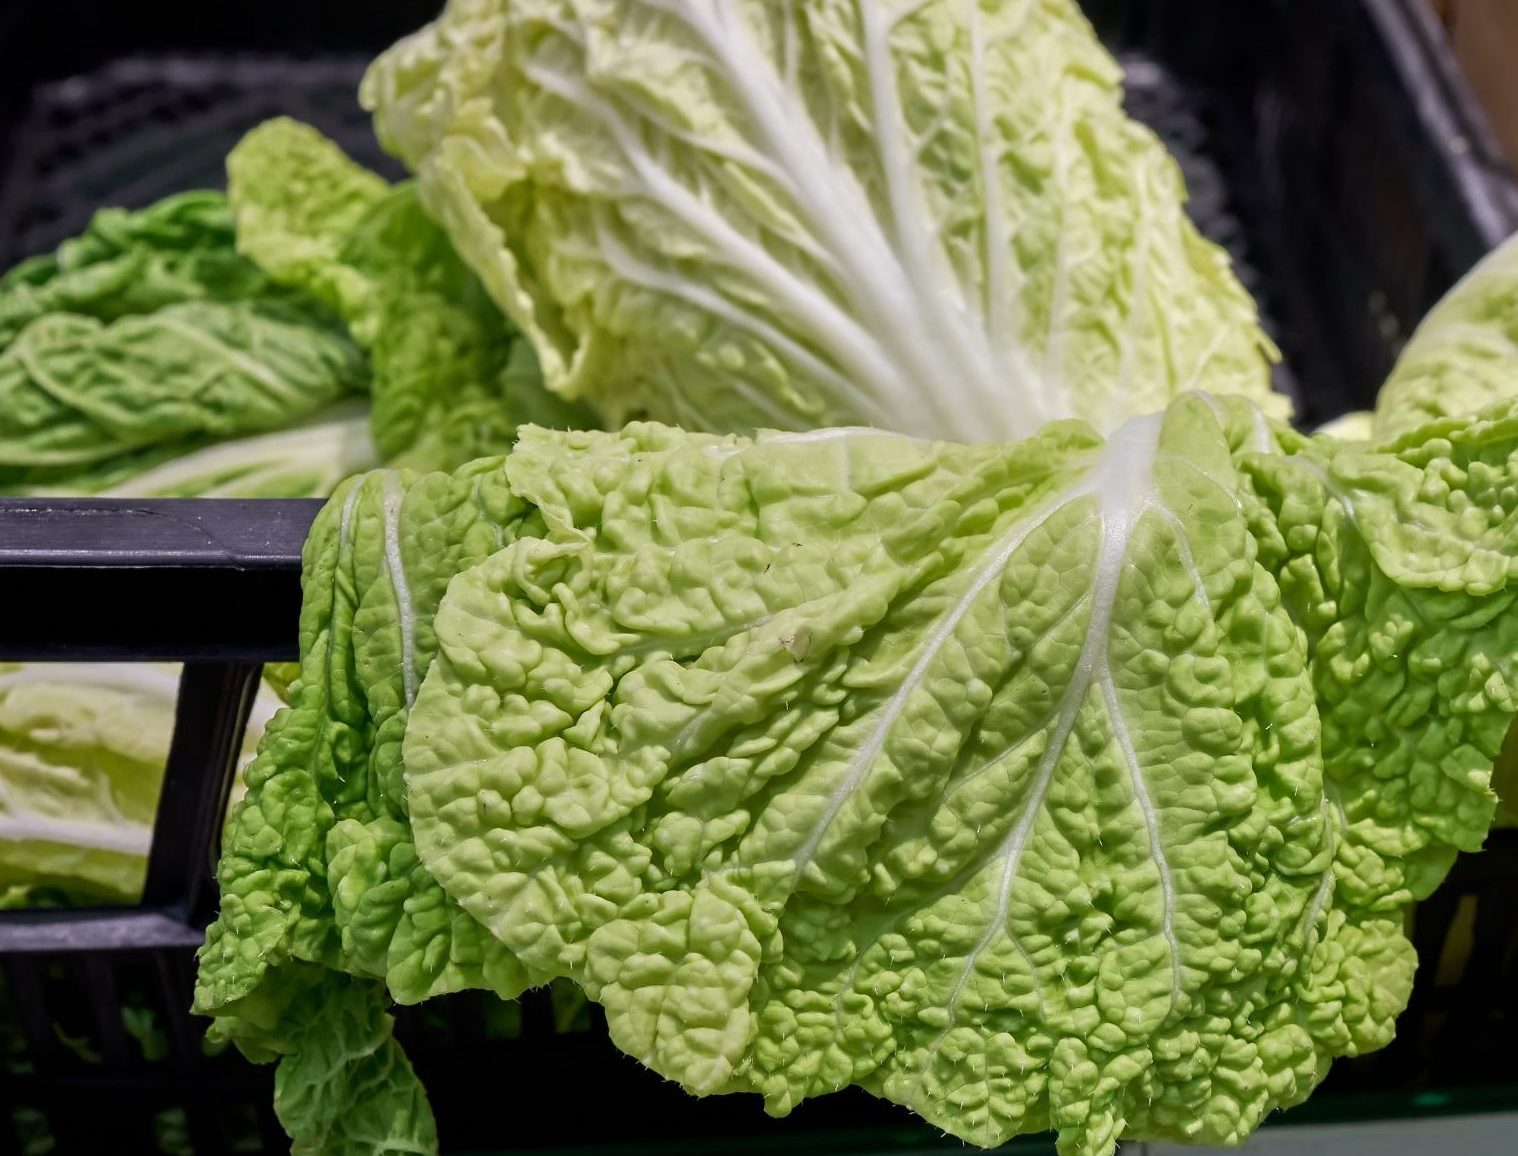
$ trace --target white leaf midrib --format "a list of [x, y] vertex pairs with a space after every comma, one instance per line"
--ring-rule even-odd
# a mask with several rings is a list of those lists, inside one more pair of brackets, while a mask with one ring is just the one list
[[409, 710], [414, 703], [418, 687], [418, 674], [415, 661], [415, 610], [399, 535], [399, 524], [405, 493], [395, 472], [389, 471], [383, 475], [383, 496], [382, 500], [384, 553], [387, 572], [394, 595], [401, 646], [401, 665], [405, 706]]
[[159, 314], [158, 321], [161, 327], [221, 358], [246, 378], [264, 387], [269, 397], [283, 403], [296, 404], [306, 400], [306, 394], [300, 389], [284, 379], [269, 365], [249, 353], [231, 346], [209, 331], [187, 324], [170, 314]]
[[143, 497], [170, 495], [186, 483], [220, 475], [226, 478], [214, 487], [200, 492], [197, 496], [236, 496], [250, 489], [249, 479], [281, 476], [282, 471], [305, 470], [315, 481], [308, 496], [321, 497], [344, 478], [377, 465], [380, 459], [371, 439], [369, 418], [367, 412], [326, 423], [218, 443], [161, 464], [101, 492], [100, 496]]
[[1158, 504], [1151, 473], [1162, 419], [1157, 415], [1130, 421], [1112, 436], [1103, 459], [1059, 507], [1084, 496], [1096, 496], [1101, 524], [1101, 543], [1089, 597], [1090, 615], [1082, 651], [1062, 695], [1050, 739], [1034, 773], [1034, 781], [1016, 825], [1009, 832], [990, 861], [1001, 864], [994, 911], [980, 937], [967, 954], [945, 1005], [948, 1019], [917, 1061], [917, 1083], [923, 1089], [930, 1063], [956, 1023], [959, 1005], [980, 958], [1000, 934], [1009, 933], [1014, 949], [1027, 961], [1036, 986], [1039, 979], [1019, 939], [1006, 930], [1012, 892], [1019, 875], [1022, 858], [1081, 710], [1094, 684], [1099, 690], [1112, 733], [1133, 786], [1135, 798], [1143, 814], [1163, 893], [1162, 931], [1171, 954], [1173, 1008], [1180, 997], [1179, 949], [1173, 930], [1174, 889], [1168, 862], [1159, 839], [1158, 822], [1113, 684], [1109, 646], [1118, 591], [1131, 538], [1142, 516]]
[[1018, 520], [991, 548], [988, 558], [975, 572], [967, 589], [934, 626], [918, 658], [886, 705], [879, 721], [853, 757], [841, 783], [831, 794], [820, 819], [792, 859], [799, 879], [813, 861], [824, 837], [844, 805], [861, 783], [914, 694], [965, 616], [982, 593], [1002, 574], [1016, 550], [1057, 511], [1081, 495], [1082, 486], [1058, 495], [1025, 520]]
[[[862, 782], [915, 693], [969, 611], [988, 587], [1002, 575], [1014, 554], [1034, 531], [1045, 526], [1056, 513], [1085, 498], [1096, 497], [1102, 524], [1102, 546], [1092, 593], [1092, 616], [1081, 661], [1065, 694], [1071, 694], [1083, 679], [1077, 697], [1083, 697], [1091, 681], [1089, 662], [1106, 661], [1106, 641], [1123, 560], [1138, 513], [1152, 498], [1151, 467], [1156, 454], [1162, 415], [1131, 419], [1111, 437], [1086, 473], [1070, 486], [1019, 519], [989, 547], [959, 598], [945, 611], [928, 634], [917, 659], [883, 709], [874, 727], [855, 753], [839, 785], [832, 791], [819, 819], [792, 858], [797, 880], [805, 876], [833, 822]], [[1102, 647], [1098, 656], [1090, 652], [1093, 645]]]
[[[735, 268], [758, 280], [772, 300], [786, 302], [786, 317], [816, 348], [828, 350], [848, 379], [870, 383], [871, 408], [860, 416], [884, 426], [930, 430], [966, 441], [1025, 436], [1069, 410], [1039, 381], [1031, 359], [1013, 340], [993, 340], [984, 321], [970, 306], [937, 237], [906, 136], [889, 37], [897, 22], [870, 3], [859, 7], [862, 67], [894, 238], [888, 237], [858, 177], [830, 150], [804, 99], [787, 81], [783, 69], [757, 43], [732, 0], [640, 0], [641, 6], [679, 22], [709, 55], [772, 163], [764, 171], [788, 191], [792, 211], [805, 221], [826, 253], [848, 310], [809, 291], [810, 307], [796, 304], [797, 274], [674, 179], [621, 112], [593, 93], [586, 82], [539, 58], [523, 66], [528, 79], [602, 122], [640, 183], [635, 191], [672, 211]], [[583, 53], [585, 38], [570, 36]], [[795, 22], [788, 9], [780, 19]]]
[[152, 828], [147, 825], [125, 821], [95, 821], [62, 819], [32, 814], [0, 814], [0, 843], [41, 843], [146, 857], [151, 849]]

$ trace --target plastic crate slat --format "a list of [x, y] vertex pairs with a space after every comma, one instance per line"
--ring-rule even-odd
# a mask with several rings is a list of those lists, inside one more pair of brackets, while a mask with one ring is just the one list
[[137, 1057], [124, 1028], [120, 995], [114, 972], [106, 958], [97, 954], [87, 954], [78, 958], [80, 985], [84, 991], [91, 1015], [94, 1041], [106, 1066], [115, 1071], [126, 1070]]
[[[1, 1086], [15, 1098], [33, 1102], [40, 1106], [78, 1104], [81, 1094], [129, 1097], [133, 1099], [151, 1101], [152, 1106], [182, 1106], [182, 1097], [199, 1083], [169, 1076], [157, 1068], [140, 1067], [126, 1071], [108, 1074], [98, 1071], [58, 1073], [45, 1075], [31, 1073], [7, 1074]], [[267, 1093], [272, 1073], [268, 1067], [245, 1066], [218, 1078], [217, 1082], [229, 1095], [253, 1097]], [[21, 1095], [14, 1095], [16, 1089], [24, 1089]]]
[[216, 1156], [232, 1150], [227, 1141], [225, 1126], [231, 1122], [220, 1088], [212, 1083], [203, 1083], [196, 1089], [196, 1093], [185, 1098], [179, 1106], [183, 1111], [192, 1149], [199, 1156]]
[[1518, 930], [1513, 913], [1513, 887], [1511, 878], [1489, 882], [1476, 893], [1476, 914], [1470, 960], [1457, 990], [1457, 998], [1468, 1007], [1468, 1012], [1479, 1015], [1489, 1014], [1494, 1004], [1500, 1004], [1502, 993], [1512, 993], [1513, 985], [1504, 980], [1504, 969], [1513, 965], [1511, 955]]
[[1502, 150], [1463, 78], [1452, 52], [1436, 48], [1446, 35], [1427, 0], [1361, 0], [1362, 11], [1375, 30], [1375, 42], [1383, 49], [1396, 87], [1423, 98], [1410, 101], [1415, 119], [1407, 125], [1409, 146], [1427, 158], [1419, 171], [1425, 181], [1438, 185], [1438, 200], [1455, 202], [1462, 211], [1445, 214], [1429, 222], [1434, 229], [1443, 231], [1462, 268], [1469, 267], [1510, 234], [1518, 221], [1518, 194], [1501, 158]]
[[239, 1143], [249, 1139], [248, 1126], [239, 1134], [233, 1108], [246, 1110], [265, 1152], [288, 1152], [289, 1142], [272, 1111], [272, 1065], [247, 1065], [236, 1051], [215, 1058], [204, 1051], [204, 1029], [210, 1021], [190, 1016], [196, 959], [189, 950], [154, 952], [152, 962], [153, 986], [157, 1007], [170, 1040], [170, 1062], [159, 1070], [159, 1083], [173, 1087], [172, 1105], [183, 1109], [192, 1149], [198, 1155], [249, 1151]]
[[69, 955], [88, 952], [110, 952], [176, 948], [193, 950], [203, 941], [203, 932], [187, 925], [177, 914], [147, 909], [90, 910], [9, 912], [0, 918], [0, 958], [23, 957], [14, 964], [25, 972], [24, 957]]
[[321, 501], [315, 500], [243, 499], [9, 499], [0, 500], [0, 566], [56, 567], [179, 566], [245, 569], [299, 569], [301, 549]]
[[153, 973], [160, 1014], [164, 1016], [164, 1026], [169, 1037], [171, 1057], [180, 1072], [189, 1073], [203, 1066], [206, 1060], [202, 1046], [202, 1032], [187, 1013], [191, 1003], [192, 984], [187, 969], [194, 964], [187, 953], [157, 952], [153, 958]]
[[177, 500], [133, 501], [0, 499], [0, 577], [13, 604], [27, 609], [10, 617], [0, 638], [0, 661], [279, 661], [296, 659], [301, 548], [320, 502], [303, 500]]
[[256, 1123], [264, 1151], [271, 1154], [283, 1154], [289, 1151], [289, 1140], [273, 1109], [273, 1098], [271, 1094], [258, 1097], [253, 1100]]
[[6, 594], [27, 611], [12, 615], [0, 640], [0, 661], [152, 661], [175, 662], [227, 660], [251, 662], [293, 661], [299, 656], [296, 635], [300, 603], [298, 572], [287, 575], [252, 572], [144, 568], [86, 569], [0, 568]]
[[249, 713], [261, 678], [261, 664], [188, 663], [182, 672], [172, 741], [157, 811], [143, 897], [145, 905], [181, 911], [188, 923], [199, 927], [214, 906], [214, 869], [220, 846], [221, 828]]
[[146, 206], [161, 196], [164, 187], [192, 187], [197, 184], [212, 183], [221, 188], [225, 181], [205, 182], [203, 178], [207, 156], [219, 158], [225, 154], [224, 141], [236, 138], [279, 111], [279, 106], [271, 101], [267, 106], [208, 110], [175, 125], [171, 135], [164, 135], [151, 165], [146, 167], [133, 179], [119, 180], [128, 171], [121, 162], [136, 151], [139, 164], [145, 158], [140, 155], [140, 141], [137, 150], [122, 149], [114, 156], [104, 152], [89, 154], [89, 162], [76, 167], [75, 172], [86, 173], [109, 188], [112, 201], [129, 206]]
[[[395, 179], [403, 175], [399, 165], [379, 149], [366, 116], [357, 105], [356, 92], [369, 56], [343, 53], [306, 59], [230, 52], [190, 55], [149, 51], [107, 62], [99, 69], [40, 85], [32, 94], [30, 114], [11, 132], [12, 161], [0, 183], [0, 266], [52, 248], [82, 229], [91, 214], [106, 202], [137, 208], [187, 187], [223, 187], [225, 156], [244, 132], [270, 116], [298, 113], [339, 141], [357, 160]], [[61, 143], [72, 147], [66, 157], [54, 152]], [[193, 106], [173, 103], [188, 96]]]

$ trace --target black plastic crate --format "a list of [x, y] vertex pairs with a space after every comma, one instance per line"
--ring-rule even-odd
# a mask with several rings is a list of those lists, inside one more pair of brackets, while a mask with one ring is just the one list
[[[0, 581], [15, 612], [0, 627], [0, 659], [174, 659], [188, 662], [143, 905], [133, 910], [0, 915], [0, 963], [31, 1072], [0, 1079], [0, 1153], [15, 1151], [42, 1112], [62, 1152], [137, 1151], [177, 1136], [197, 1152], [281, 1151], [268, 1070], [201, 1051], [202, 1023], [186, 1014], [194, 946], [211, 911], [217, 826], [259, 662], [294, 656], [300, 546], [316, 504], [293, 502], [0, 502]], [[1085, 6], [1127, 67], [1129, 108], [1158, 131], [1184, 168], [1198, 226], [1229, 250], [1286, 357], [1276, 378], [1310, 424], [1368, 403], [1412, 326], [1453, 280], [1518, 223], [1518, 184], [1503, 167], [1423, 0], [1090, 0]], [[167, 1], [13, 0], [0, 6], [0, 266], [53, 247], [104, 204], [143, 205], [178, 189], [219, 185], [224, 154], [254, 123], [283, 112], [315, 123], [363, 161], [392, 173], [353, 97], [365, 60], [434, 13], [438, 0], [353, 5], [345, 0], [271, 0], [252, 9]], [[429, 1087], [447, 1150], [549, 1151], [602, 1145], [665, 1152], [960, 1150], [900, 1110], [853, 1091], [807, 1104], [786, 1121], [766, 1121], [752, 1097], [695, 1101], [614, 1050], [596, 1021], [561, 1033], [546, 993], [531, 993], [504, 1041], [482, 1031], [490, 1003], [477, 992], [398, 1011], [399, 1031]], [[1413, 931], [1424, 965], [1397, 1043], [1381, 1055], [1337, 1065], [1327, 1088], [1291, 1118], [1348, 1118], [1518, 1102], [1518, 1059], [1509, 1032], [1518, 1016], [1518, 838], [1507, 832], [1480, 856], [1462, 858], [1443, 891], [1419, 910]], [[1462, 976], [1438, 976], [1458, 941], [1473, 944]]]

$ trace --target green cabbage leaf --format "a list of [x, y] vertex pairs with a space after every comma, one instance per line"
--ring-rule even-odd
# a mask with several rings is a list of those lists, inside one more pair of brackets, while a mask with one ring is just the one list
[[101, 211], [83, 235], [64, 244], [55, 255], [28, 261], [0, 279], [0, 492], [99, 493], [213, 443], [263, 435], [317, 419], [345, 396], [368, 387], [366, 360], [334, 319], [313, 301], [274, 285], [235, 250], [232, 218], [222, 194], [190, 192], [137, 212]]
[[[1305, 1099], [1334, 1059], [1384, 1046], [1409, 993], [1414, 962], [1401, 911], [1435, 887], [1459, 851], [1479, 848], [1493, 817], [1490, 771], [1516, 709], [1518, 490], [1509, 483], [1518, 412], [1511, 404], [1378, 451], [1287, 433], [1243, 400], [1190, 395], [1105, 437], [1075, 421], [1008, 445], [949, 445], [852, 428], [736, 439], [636, 424], [619, 433], [525, 432], [511, 455], [451, 474], [376, 473], [345, 486], [317, 520], [306, 555], [301, 674], [254, 760], [219, 870], [224, 904], [201, 955], [197, 1005], [228, 1038], [260, 1044], [248, 1010], [278, 1003], [314, 964], [410, 1002], [471, 986], [509, 995], [566, 976], [603, 1007], [617, 1045], [696, 1094], [754, 1091], [775, 1114], [847, 1085], [861, 1086], [980, 1146], [1053, 1127], [1065, 1153], [1099, 1156], [1122, 1137], [1237, 1143], [1270, 1111]], [[289, 1025], [277, 1051], [302, 1068], [306, 1046]]]
[[57, 313], [88, 317], [104, 324], [190, 301], [239, 302], [265, 294], [270, 286], [256, 267], [237, 254], [225, 196], [215, 192], [199, 191], [172, 196], [145, 210], [103, 209], [95, 214], [82, 234], [65, 242], [55, 253], [27, 259], [0, 277], [0, 347], [6, 347], [34, 320]]
[[440, 18], [378, 58], [360, 91], [382, 139], [416, 172], [420, 196], [498, 304], [533, 341], [550, 388], [593, 405], [611, 428], [640, 417], [716, 433], [861, 425], [956, 441], [1004, 441], [1033, 435], [1049, 420], [1078, 416], [1107, 431], [1191, 388], [1245, 395], [1278, 414], [1286, 400], [1269, 392], [1268, 344], [1222, 250], [1201, 239], [1184, 213], [1181, 174], [1158, 140], [1123, 113], [1119, 70], [1071, 1], [811, 0], [451, 0]]
[[[1490, 404], [1518, 396], [1518, 239], [1516, 235], [1492, 252], [1453, 287], [1423, 321], [1400, 356], [1371, 413], [1352, 415], [1353, 420], [1372, 423], [1375, 437], [1390, 443], [1425, 424], [1458, 420]], [[1496, 827], [1518, 828], [1518, 727], [1515, 723], [1493, 772], [1493, 784], [1499, 797]]]
[[1374, 439], [1389, 443], [1429, 423], [1445, 419], [1463, 420], [1494, 402], [1518, 395], [1518, 236], [1493, 251], [1454, 286], [1419, 325], [1378, 396], [1374, 412]]
[[369, 405], [357, 397], [323, 410], [304, 421], [278, 431], [214, 443], [171, 456], [154, 465], [137, 464], [121, 481], [100, 477], [98, 486], [83, 486], [77, 477], [68, 485], [33, 485], [26, 492], [39, 496], [71, 496], [87, 491], [104, 498], [218, 497], [223, 498], [326, 498], [343, 480], [382, 464], [371, 435]]
[[520, 423], [562, 427], [591, 424], [588, 415], [547, 392], [531, 346], [499, 311], [438, 226], [424, 212], [410, 183], [393, 187], [349, 159], [339, 147], [312, 128], [289, 119], [275, 119], [250, 132], [228, 158], [229, 190], [240, 249], [279, 283], [307, 292], [339, 314], [372, 363], [373, 440], [386, 463], [423, 470], [449, 468], [508, 449]]
[[[140, 901], [175, 716], [180, 668], [164, 664], [100, 663], [0, 663], [0, 894], [9, 896], [0, 908], [37, 906], [41, 902], [92, 905], [132, 904]], [[242, 766], [250, 760], [279, 701], [266, 691], [257, 698], [244, 736]], [[243, 793], [239, 780], [233, 798]]]

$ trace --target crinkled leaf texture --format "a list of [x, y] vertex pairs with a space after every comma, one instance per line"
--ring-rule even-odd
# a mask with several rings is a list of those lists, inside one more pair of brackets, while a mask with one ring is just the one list
[[240, 301], [266, 292], [269, 284], [256, 267], [236, 253], [232, 221], [224, 195], [208, 191], [179, 194], [138, 212], [114, 208], [98, 211], [82, 234], [65, 242], [55, 253], [26, 260], [0, 277], [0, 347], [7, 346], [33, 319], [57, 313], [87, 316], [104, 323], [192, 300]]
[[418, 675], [433, 657], [431, 618], [452, 576], [491, 555], [517, 534], [525, 508], [510, 493], [498, 459], [481, 461], [453, 474], [375, 473], [340, 490], [316, 521], [306, 550], [299, 675], [287, 691], [291, 707], [277, 714], [248, 774], [249, 798], [233, 817], [219, 869], [223, 908], [203, 950], [197, 1004], [209, 1012], [246, 997], [289, 959], [324, 963], [351, 973], [382, 979], [405, 1002], [476, 986], [514, 997], [529, 984], [512, 958], [444, 896], [414, 856], [401, 777], [400, 742]]
[[72, 478], [113, 464], [125, 456], [163, 449], [176, 454], [205, 441], [272, 431], [306, 418], [367, 381], [364, 361], [345, 336], [283, 304], [189, 302], [105, 325], [70, 313], [35, 320], [0, 357], [0, 486], [13, 479], [85, 489]]
[[250, 132], [228, 158], [229, 194], [237, 223], [237, 245], [275, 281], [311, 294], [339, 314], [372, 363], [373, 439], [387, 463], [414, 469], [447, 469], [509, 448], [519, 423], [569, 427], [591, 424], [587, 414], [546, 391], [532, 348], [492, 302], [473, 273], [455, 254], [446, 234], [424, 213], [411, 184], [392, 187], [348, 158], [338, 146], [307, 125], [278, 118]]
[[499, 304], [531, 336], [552, 389], [593, 403], [612, 426], [639, 416], [714, 432], [859, 424], [966, 442], [1030, 437], [1049, 420], [1077, 415], [1105, 430], [1199, 385], [1285, 411], [1284, 399], [1269, 393], [1266, 341], [1222, 251], [1201, 239], [1184, 214], [1180, 172], [1157, 140], [1122, 112], [1119, 70], [1070, 0], [452, 0], [439, 20], [398, 44], [372, 66], [361, 93], [383, 139], [417, 174], [422, 198]]
[[[1428, 423], [1458, 420], [1495, 402], [1518, 396], [1518, 236], [1514, 236], [1490, 254], [1453, 287], [1424, 320], [1400, 356], [1370, 415], [1352, 415], [1356, 420], [1373, 422], [1374, 438], [1391, 443]], [[1499, 797], [1498, 827], [1518, 827], [1518, 727], [1515, 723], [1492, 777]]]
[[[243, 1005], [237, 1041], [249, 1058], [266, 1061], [288, 1053], [291, 1058], [280, 1064], [275, 1077], [275, 1112], [292, 1141], [292, 1156], [397, 1156], [437, 1152], [436, 1126], [424, 1093], [394, 1036], [381, 987], [308, 964], [289, 968], [282, 985], [263, 989]], [[227, 1037], [220, 1023], [210, 1031], [214, 1043]]]
[[1516, 410], [1500, 410], [1380, 454], [1281, 432], [1244, 401], [1188, 396], [1106, 439], [1074, 422], [1008, 446], [942, 445], [862, 430], [718, 438], [641, 424], [613, 434], [527, 432], [509, 458], [450, 475], [374, 474], [336, 496], [308, 545], [301, 676], [261, 750], [222, 862], [223, 910], [202, 954], [197, 1002], [234, 1036], [310, 962], [363, 977], [407, 1001], [469, 985], [507, 994], [556, 975], [572, 978], [603, 1006], [618, 1045], [697, 1094], [752, 1090], [781, 1114], [807, 1097], [858, 1084], [977, 1144], [1054, 1127], [1065, 1153], [1102, 1154], [1121, 1136], [1238, 1142], [1272, 1109], [1304, 1099], [1335, 1058], [1383, 1046], [1408, 995], [1414, 959], [1401, 930], [1401, 906], [1431, 891], [1458, 850], [1479, 847], [1492, 818], [1491, 765], [1513, 712]]
[[[1372, 411], [1352, 412], [1320, 428], [1317, 432], [1340, 439], [1393, 444], [1403, 437], [1423, 438], [1422, 428], [1428, 424], [1461, 420], [1491, 404], [1518, 395], [1518, 240], [1516, 236], [1494, 251], [1458, 282], [1426, 317], [1401, 354]], [[1499, 797], [1496, 826], [1518, 826], [1518, 724], [1513, 725], [1493, 773], [1492, 784]]]
[[[222, 907], [202, 949], [195, 999], [197, 1011], [218, 1017], [216, 1032], [259, 1060], [283, 1056], [280, 1067], [309, 1072], [311, 1039], [285, 1011], [291, 990], [312, 982], [309, 965], [320, 964], [329, 981], [350, 983], [378, 1002], [385, 992], [406, 1003], [466, 988], [485, 988], [512, 998], [532, 982], [514, 958], [440, 889], [417, 858], [408, 826], [399, 745], [416, 679], [402, 671], [424, 671], [432, 656], [431, 618], [450, 579], [514, 539], [525, 509], [509, 492], [499, 459], [479, 461], [452, 474], [376, 473], [350, 483], [336, 493], [314, 524], [304, 558], [300, 670], [283, 692], [290, 706], [276, 716], [246, 777], [249, 793], [230, 821], [218, 871]], [[397, 1102], [396, 1118], [406, 1122], [405, 1144], [421, 1120], [409, 1107], [421, 1094], [413, 1076], [376, 1086], [370, 1094]], [[298, 1079], [281, 1075], [278, 1094]], [[282, 1102], [276, 1106], [288, 1128], [291, 1118]]]
[[[242, 439], [317, 420], [344, 395], [367, 387], [366, 360], [330, 315], [310, 298], [274, 285], [236, 251], [226, 197], [212, 192], [176, 196], [139, 212], [102, 211], [83, 235], [64, 244], [55, 255], [24, 263], [0, 280], [0, 492], [98, 493], [225, 439]], [[333, 457], [330, 445], [302, 446], [304, 455]], [[375, 464], [371, 451], [358, 457], [354, 469]], [[264, 443], [248, 451], [268, 458], [273, 451]]]
[[1518, 395], [1518, 239], [1517, 235], [1479, 262], [1430, 312], [1407, 345], [1377, 399], [1373, 428], [1376, 440], [1389, 443], [1434, 420], [1466, 418], [1494, 402]]

